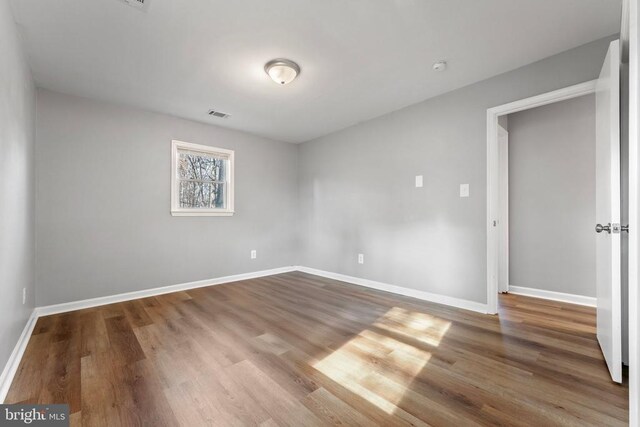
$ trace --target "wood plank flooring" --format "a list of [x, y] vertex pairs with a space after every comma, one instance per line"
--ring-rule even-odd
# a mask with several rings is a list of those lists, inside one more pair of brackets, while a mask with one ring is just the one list
[[615, 426], [627, 424], [627, 387], [611, 383], [595, 337], [595, 309], [511, 295], [500, 296], [500, 316], [482, 315], [295, 272], [43, 317], [39, 319], [8, 395], [7, 403], [69, 403], [72, 425], [99, 426], [137, 425], [160, 426], [287, 426], [342, 425], [346, 426], [403, 425]]

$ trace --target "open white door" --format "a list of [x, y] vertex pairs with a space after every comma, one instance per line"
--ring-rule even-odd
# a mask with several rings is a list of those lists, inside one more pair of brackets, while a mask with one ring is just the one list
[[620, 117], [619, 109], [620, 89], [619, 73], [620, 63], [619, 41], [615, 40], [610, 45], [596, 86], [596, 218], [599, 223], [596, 227], [597, 236], [596, 243], [597, 329], [597, 336], [612, 378], [616, 382], [622, 382], [621, 337], [621, 278], [620, 203]]

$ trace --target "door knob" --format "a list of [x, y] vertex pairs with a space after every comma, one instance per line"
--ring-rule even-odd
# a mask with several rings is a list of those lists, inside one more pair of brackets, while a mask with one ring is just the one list
[[609, 223], [608, 225], [604, 226], [600, 224], [597, 224], [595, 227], [595, 231], [598, 233], [602, 233], [600, 232], [605, 231], [610, 234], [611, 232], [611, 224]]

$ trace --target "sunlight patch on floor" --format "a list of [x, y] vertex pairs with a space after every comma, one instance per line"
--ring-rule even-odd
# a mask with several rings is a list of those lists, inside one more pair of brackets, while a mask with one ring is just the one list
[[437, 347], [449, 329], [451, 323], [424, 313], [414, 312], [395, 306], [374, 322], [371, 328], [362, 331], [328, 356], [314, 364], [314, 368], [351, 391], [389, 414], [393, 414], [415, 377], [421, 373], [431, 357], [430, 347]]
[[398, 307], [393, 307], [373, 325], [379, 328], [414, 339], [435, 347], [439, 346], [440, 342], [447, 332], [451, 324], [450, 322], [425, 313], [414, 312]]

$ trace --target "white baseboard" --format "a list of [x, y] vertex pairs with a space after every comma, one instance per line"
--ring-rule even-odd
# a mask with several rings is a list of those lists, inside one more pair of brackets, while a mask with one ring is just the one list
[[485, 314], [487, 313], [487, 308], [486, 304], [476, 302], [452, 297], [398, 286], [361, 278], [316, 269], [302, 266], [297, 266], [295, 269], [302, 272], [362, 286], [375, 289], [411, 297], [423, 300], [468, 310]]
[[262, 277], [294, 271], [296, 267], [290, 266], [278, 268], [216, 278], [160, 287], [108, 296], [82, 300], [46, 306], [36, 307], [37, 316], [45, 316], [110, 304], [137, 299], [192, 289], [210, 286]]
[[38, 318], [36, 310], [34, 309], [31, 314], [2, 372], [0, 376], [0, 403], [3, 403], [6, 397], [14, 377], [16, 373]]
[[509, 285], [509, 293], [520, 295], [533, 297], [550, 300], [570, 303], [585, 306], [596, 307], [597, 298], [593, 297], [590, 297], [544, 290]]
[[346, 282], [366, 287], [412, 297], [419, 299], [483, 313], [487, 312], [485, 304], [447, 296], [393, 285], [384, 283], [311, 268], [302, 266], [290, 266], [212, 279], [191, 282], [125, 293], [46, 306], [37, 307], [35, 310], [37, 317], [62, 313], [132, 300], [203, 287], [274, 275], [294, 271], [300, 271], [310, 274]]

